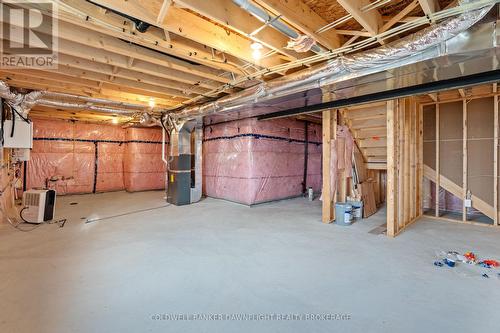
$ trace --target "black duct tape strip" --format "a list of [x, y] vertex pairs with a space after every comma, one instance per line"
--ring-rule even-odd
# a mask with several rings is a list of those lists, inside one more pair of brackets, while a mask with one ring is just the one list
[[[206, 139], [202, 141], [205, 142], [220, 140], [228, 140], [245, 137], [251, 137], [259, 139], [268, 139], [284, 141], [290, 142], [301, 143], [306, 143], [306, 141], [304, 140], [293, 139], [282, 137], [266, 135], [253, 133], [248, 133], [244, 134], [239, 134], [232, 136], [223, 136]], [[309, 141], [307, 142], [311, 144], [321, 145], [323, 143], [319, 142]]]
[[[36, 137], [32, 140], [39, 141], [59, 141], [80, 142], [87, 142], [96, 143], [94, 142], [103, 143], [113, 143], [120, 144], [135, 143], [156, 144], [162, 144], [162, 142], [156, 141], [133, 140], [124, 141], [114, 140], [104, 140], [82, 139], [60, 138], [50, 138], [40, 137]], [[166, 142], [167, 145], [170, 142]]]
[[93, 193], [96, 193], [97, 180], [98, 170], [98, 142], [96, 141], [94, 141], [95, 149], [95, 166], [94, 171], [93, 188]]
[[[99, 143], [114, 143], [121, 144], [134, 143], [157, 144], [162, 144], [162, 142], [154, 141], [132, 140], [125, 141], [111, 140], [103, 140], [81, 139], [59, 138], [53, 138], [37, 137], [32, 140], [39, 141], [69, 141]], [[229, 140], [244, 137], [251, 137], [259, 139], [270, 139], [290, 142], [301, 143], [306, 143], [306, 141], [304, 140], [293, 139], [282, 137], [267, 135], [252, 133], [245, 134], [240, 134], [232, 136], [223, 136], [206, 139], [202, 140], [205, 142], [220, 140]], [[311, 144], [321, 145], [321, 142], [309, 141], [310, 145]], [[167, 141], [166, 144], [170, 144]]]
[[162, 142], [153, 141], [135, 140], [122, 141], [114, 140], [102, 140], [82, 139], [60, 138], [53, 138], [37, 137], [32, 140], [39, 141], [56, 141], [79, 142], [87, 142], [95, 144], [95, 164], [93, 182], [93, 193], [96, 193], [97, 182], [98, 168], [98, 143], [109, 143], [124, 144], [133, 143], [156, 144], [162, 144]]

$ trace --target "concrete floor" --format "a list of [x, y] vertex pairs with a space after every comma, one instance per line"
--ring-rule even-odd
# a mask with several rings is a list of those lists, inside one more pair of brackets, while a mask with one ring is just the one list
[[[57, 224], [43, 225], [30, 232], [20, 232], [7, 225], [0, 226], [0, 332], [318, 332], [492, 332], [499, 331], [500, 279], [458, 274], [455, 269], [434, 267], [435, 252], [441, 250], [474, 251], [480, 255], [500, 259], [500, 232], [491, 228], [422, 219], [395, 239], [367, 233], [384, 222], [384, 212], [348, 227], [320, 224], [320, 202], [309, 202], [302, 198], [261, 205], [251, 208], [214, 199], [206, 199], [194, 205], [181, 207], [171, 206], [85, 224], [87, 218], [107, 217], [138, 209], [164, 206], [161, 192], [132, 193], [112, 193], [58, 198], [57, 215], [69, 219], [62, 229]], [[167, 314], [240, 314], [348, 314], [351, 320], [306, 320], [218, 321], [152, 320], [153, 316]]]

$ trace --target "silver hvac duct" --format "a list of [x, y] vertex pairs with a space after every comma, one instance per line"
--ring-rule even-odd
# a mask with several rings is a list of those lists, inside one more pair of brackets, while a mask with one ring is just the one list
[[201, 199], [202, 189], [202, 139], [203, 135], [202, 126], [202, 120], [198, 119], [185, 122], [170, 128], [170, 155], [167, 162], [164, 160], [168, 166], [167, 177], [168, 184], [167, 189], [167, 202], [177, 205], [184, 205], [196, 202]]
[[140, 116], [139, 122], [141, 126], [146, 127], [150, 127], [161, 126], [161, 121], [154, 117], [149, 113], [145, 112]]
[[[386, 72], [387, 76], [391, 76], [390, 70], [404, 66], [447, 55], [458, 50], [451, 44], [457, 43], [464, 47], [471, 47], [465, 42], [450, 39], [469, 29], [486, 15], [498, 1], [490, 1], [479, 9], [465, 12], [462, 14], [431, 26], [413, 34], [377, 48], [346, 56], [340, 56], [330, 60], [325, 63], [272, 81], [264, 82], [235, 94], [226, 96], [215, 101], [195, 106], [186, 107], [171, 115], [179, 119], [189, 119], [194, 117], [205, 116], [216, 113], [233, 111], [250, 104], [299, 92], [315, 89], [372, 74]], [[489, 43], [495, 48], [497, 42], [494, 35]], [[471, 0], [466, 3], [479, 2], [476, 0]], [[463, 37], [473, 39], [470, 35]]]
[[68, 100], [72, 100], [84, 103], [96, 104], [100, 104], [112, 107], [124, 108], [128, 108], [136, 110], [147, 110], [151, 112], [155, 110], [147, 106], [136, 104], [124, 102], [115, 101], [99, 98], [75, 95], [71, 94], [55, 92], [45, 91], [42, 96], [47, 99], [57, 100], [61, 100], [65, 99]]
[[89, 110], [98, 112], [114, 114], [121, 115], [127, 115], [131, 116], [137, 113], [137, 111], [119, 109], [109, 108], [110, 107], [92, 105], [84, 104], [71, 103], [44, 99], [39, 99], [36, 104], [49, 107], [69, 109], [80, 110]]
[[38, 91], [34, 91], [27, 94], [12, 92], [8, 84], [0, 80], [0, 97], [5, 99], [6, 103], [16, 110], [18, 112], [25, 117], [42, 94], [42, 92]]
[[[285, 24], [280, 21], [278, 17], [273, 17], [269, 15], [266, 11], [258, 7], [253, 4], [248, 0], [233, 0], [233, 2], [241, 8], [260, 20], [266, 24], [274, 28], [283, 34], [292, 39], [297, 39], [300, 35], [294, 30]], [[313, 45], [311, 49], [314, 53], [319, 53], [327, 51], [317, 45]]]
[[132, 116], [140, 112], [144, 112], [141, 118], [140, 124], [147, 127], [158, 126], [160, 125], [159, 121], [148, 112], [159, 111], [159, 109], [155, 110], [143, 105], [109, 100], [98, 98], [68, 94], [64, 93], [45, 91], [33, 91], [26, 94], [13, 92], [7, 83], [0, 80], [0, 97], [4, 99], [12, 107], [26, 117], [31, 109], [36, 104], [49, 107], [70, 109], [77, 110], [89, 110], [103, 113]]

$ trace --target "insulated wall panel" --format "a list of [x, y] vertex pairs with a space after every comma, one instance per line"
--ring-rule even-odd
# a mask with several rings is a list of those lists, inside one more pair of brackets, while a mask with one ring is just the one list
[[118, 126], [67, 121], [34, 119], [34, 143], [30, 161], [27, 167], [27, 188], [43, 188], [47, 186], [56, 190], [58, 195], [69, 194], [114, 191], [126, 189], [130, 191], [148, 190], [164, 188], [164, 165], [161, 159], [161, 131], [156, 128], [130, 128], [126, 130]]
[[[269, 201], [301, 195], [302, 191], [304, 175], [305, 137], [305, 126], [303, 122], [284, 119], [258, 122], [255, 118], [247, 119], [206, 126], [204, 132], [203, 155], [203, 182], [204, 193], [208, 196], [224, 199], [249, 205]], [[312, 187], [314, 191], [319, 191], [321, 184], [321, 127], [314, 124], [309, 124], [308, 165], [306, 187]]]
[[467, 105], [468, 115], [468, 187], [472, 194], [483, 200], [493, 207], [493, 181], [494, 131], [494, 111], [493, 98], [472, 99]]
[[127, 143], [124, 155], [124, 182], [126, 190], [131, 192], [138, 191], [160, 189], [165, 189], [166, 168], [161, 157], [161, 146], [162, 134], [161, 129], [143, 128], [128, 128], [125, 135]]
[[440, 124], [439, 122], [440, 130], [439, 129], [440, 136], [439, 140], [440, 148], [440, 152], [439, 156], [440, 160], [440, 173], [447, 178], [451, 180], [456, 184], [462, 186], [463, 182], [463, 171], [462, 165], [463, 153], [463, 108], [461, 100], [460, 102], [446, 103], [440, 104]]
[[430, 167], [435, 170], [436, 162], [436, 116], [435, 105], [430, 105], [423, 108], [423, 128], [424, 126], [423, 135], [423, 154], [424, 164]]
[[125, 189], [123, 168], [124, 152], [126, 144], [122, 143], [111, 143], [101, 142], [97, 144], [98, 150], [98, 164], [96, 184], [96, 191], [101, 192], [116, 191]]

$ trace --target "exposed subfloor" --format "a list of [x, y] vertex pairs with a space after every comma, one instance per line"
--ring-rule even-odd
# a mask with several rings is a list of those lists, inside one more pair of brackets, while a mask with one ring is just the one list
[[[500, 278], [461, 274], [457, 269], [434, 266], [435, 252], [441, 250], [474, 251], [481, 256], [500, 259], [500, 232], [492, 228], [421, 219], [395, 239], [368, 232], [384, 222], [384, 212], [348, 227], [321, 224], [320, 201], [309, 202], [301, 198], [249, 207], [214, 199], [206, 199], [199, 203], [181, 207], [173, 206], [87, 223], [85, 219], [117, 215], [128, 211], [164, 206], [161, 192], [117, 193], [58, 197], [57, 216], [69, 219], [62, 229], [57, 224], [43, 225], [30, 232], [20, 232], [4, 224], [0, 229], [0, 332], [327, 332], [493, 332], [499, 330]], [[348, 314], [349, 320], [254, 320], [248, 321], [222, 320], [153, 320], [154, 315], [174, 314]]]

